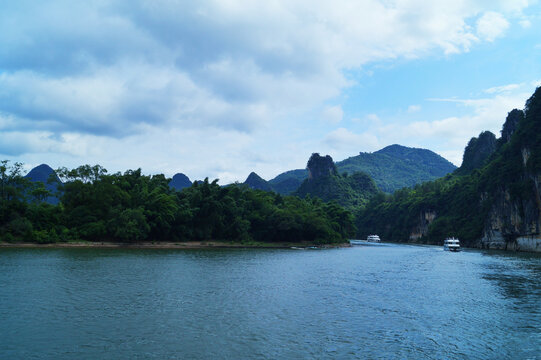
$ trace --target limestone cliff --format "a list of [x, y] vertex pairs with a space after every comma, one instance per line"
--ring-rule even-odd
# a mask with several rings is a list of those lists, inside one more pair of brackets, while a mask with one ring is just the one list
[[524, 173], [525, 188], [523, 189], [524, 197], [513, 195], [513, 191], [506, 186], [502, 188], [494, 194], [494, 200], [485, 227], [483, 236], [477, 245], [482, 248], [531, 251], [537, 251], [541, 252], [541, 237], [540, 233], [541, 215], [541, 175]]
[[484, 131], [477, 138], [475, 137], [471, 139], [465, 149], [462, 164], [458, 172], [462, 174], [466, 174], [485, 165], [489, 158], [494, 152], [496, 149], [496, 143], [497, 143], [495, 135], [489, 131]]
[[418, 222], [415, 227], [411, 230], [409, 238], [410, 242], [417, 242], [421, 239], [428, 234], [429, 229], [429, 225], [434, 221], [437, 215], [436, 211], [430, 210], [420, 211], [419, 215]]
[[538, 88], [534, 94], [527, 102], [524, 112], [516, 110], [510, 112], [502, 131], [502, 147], [501, 156], [491, 164], [492, 169], [488, 170], [487, 177], [498, 176], [504, 181], [498, 181], [498, 186], [487, 193], [492, 199], [492, 205], [489, 212], [482, 238], [477, 245], [483, 248], [489, 248], [534, 251], [541, 251], [541, 123], [541, 88]]
[[441, 244], [446, 237], [457, 236], [465, 247], [474, 247], [541, 252], [541, 88], [538, 88], [527, 102], [523, 111], [515, 109], [509, 113], [502, 130], [502, 137], [496, 141], [491, 133], [486, 132], [471, 140], [466, 148], [463, 167], [451, 174], [437, 180], [397, 191], [391, 196], [378, 195], [373, 197], [364, 209], [358, 213], [357, 226], [360, 233], [376, 232], [385, 239], [401, 242], [405, 241]]
[[337, 170], [333, 160], [331, 156], [327, 155], [324, 157], [320, 156], [319, 153], [313, 153], [310, 158], [307, 164], [308, 176], [309, 179], [315, 179], [332, 175], [337, 175]]

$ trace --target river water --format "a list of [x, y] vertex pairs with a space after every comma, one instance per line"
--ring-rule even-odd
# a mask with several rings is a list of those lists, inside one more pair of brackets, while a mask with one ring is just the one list
[[460, 253], [443, 252], [440, 247], [397, 245], [385, 245], [326, 250], [137, 250], [101, 249], [0, 249], [0, 359], [357, 359], [541, 359], [541, 259], [540, 255], [467, 250]]

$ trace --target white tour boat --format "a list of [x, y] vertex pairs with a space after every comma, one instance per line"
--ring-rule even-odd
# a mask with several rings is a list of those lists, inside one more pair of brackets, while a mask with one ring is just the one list
[[370, 235], [367, 237], [367, 241], [370, 242], [380, 242], [381, 240], [379, 236], [377, 235]]
[[457, 252], [461, 250], [459, 240], [453, 237], [452, 238], [448, 238], [444, 240], [444, 244], [443, 246], [445, 251], [453, 251]]
[[380, 237], [377, 235], [369, 235], [366, 240], [350, 240], [350, 244], [353, 245], [376, 245], [373, 243], [380, 243], [381, 241]]

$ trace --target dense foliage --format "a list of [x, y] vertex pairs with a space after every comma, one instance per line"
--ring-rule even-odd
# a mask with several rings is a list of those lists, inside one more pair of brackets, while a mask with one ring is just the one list
[[[367, 206], [357, 213], [357, 225], [360, 237], [370, 233], [379, 233], [385, 240], [402, 241], [410, 241], [410, 235], [416, 231], [426, 214], [434, 214], [435, 218], [428, 226], [427, 231], [419, 241], [430, 243], [440, 243], [446, 236], [457, 236], [467, 245], [471, 245], [481, 238], [488, 221], [489, 212], [494, 209], [496, 202], [503, 199], [518, 209], [521, 218], [539, 218], [538, 207], [535, 203], [536, 191], [535, 179], [541, 174], [541, 88], [538, 88], [531, 98], [527, 101], [524, 113], [518, 109], [510, 112], [503, 127], [502, 136], [496, 143], [496, 150], [490, 154], [486, 153], [476, 160], [468, 148], [478, 147], [479, 138], [469, 143], [466, 151], [472, 159], [466, 163], [467, 169], [462, 168], [443, 178], [407, 189], [396, 191], [393, 195], [379, 194], [371, 199]], [[484, 134], [481, 146], [485, 150], [493, 147], [494, 143], [491, 134]]]
[[362, 207], [367, 203], [369, 198], [375, 194], [378, 190], [373, 180], [367, 175], [363, 173], [355, 173], [351, 175], [346, 174], [336, 174], [310, 179], [306, 179], [294, 193], [294, 195], [302, 197], [310, 196], [319, 198], [325, 201], [335, 201], [339, 204], [345, 207], [353, 210]]
[[363, 237], [371, 233], [377, 233], [385, 240], [404, 242], [410, 241], [410, 235], [415, 232], [424, 215], [433, 213], [437, 216], [428, 228], [428, 232], [420, 241], [427, 243], [440, 243], [445, 237], [452, 236], [458, 237], [467, 244], [481, 237], [485, 218], [490, 204], [479, 196], [479, 172], [471, 176], [463, 176], [449, 175], [443, 178], [416, 186], [412, 189], [406, 188], [397, 191], [392, 195], [381, 193], [373, 197], [365, 208], [361, 209], [357, 215], [358, 236]]
[[1, 189], [0, 218], [0, 238], [5, 241], [50, 242], [77, 240], [134, 242], [143, 241], [172, 241], [213, 240], [275, 242], [294, 242], [305, 241], [317, 243], [341, 242], [355, 234], [353, 215], [335, 203], [325, 203], [318, 199], [304, 199], [248, 189], [244, 186], [219, 187], [216, 180], [210, 183], [207, 179], [179, 192], [169, 187], [169, 179], [162, 175], [144, 176], [139, 169], [110, 175], [100, 166], [82, 166], [74, 170], [60, 169], [56, 171], [63, 182], [59, 205], [52, 205], [41, 201], [50, 195], [41, 182], [32, 182], [21, 177], [21, 165], [4, 161], [0, 170]]

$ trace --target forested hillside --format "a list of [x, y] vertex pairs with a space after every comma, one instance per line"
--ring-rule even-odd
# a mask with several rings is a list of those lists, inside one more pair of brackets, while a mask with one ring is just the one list
[[330, 156], [322, 157], [315, 152], [310, 158], [307, 165], [308, 173], [308, 177], [293, 194], [302, 197], [310, 196], [319, 198], [325, 201], [334, 201], [343, 206], [352, 210], [364, 206], [370, 197], [377, 193], [377, 188], [373, 180], [367, 175], [361, 172], [357, 172], [350, 175], [346, 174], [342, 175], [338, 173], [336, 166]]
[[510, 249], [524, 249], [535, 250], [539, 248], [541, 203], [541, 90], [539, 87], [527, 102], [523, 111], [515, 109], [509, 113], [502, 130], [502, 137], [495, 142], [490, 134], [484, 133], [469, 142], [464, 155], [464, 167], [443, 178], [416, 186], [412, 189], [403, 189], [391, 195], [381, 193], [372, 199], [366, 207], [357, 213], [357, 222], [359, 235], [376, 232], [386, 239], [396, 241], [416, 241], [428, 243], [441, 243], [445, 236], [457, 236], [468, 246]]

